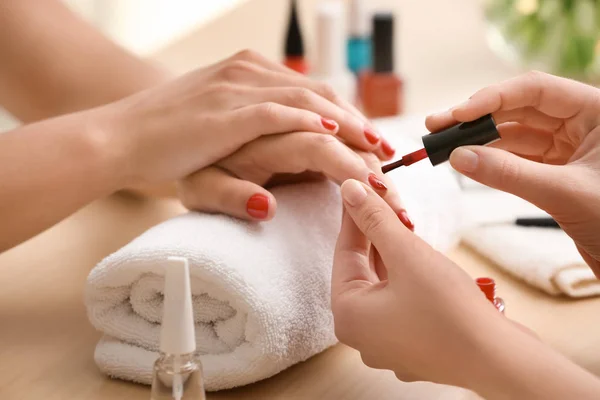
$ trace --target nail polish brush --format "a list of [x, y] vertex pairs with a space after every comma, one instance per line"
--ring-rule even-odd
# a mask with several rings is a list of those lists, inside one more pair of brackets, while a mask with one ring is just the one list
[[452, 151], [459, 147], [469, 145], [485, 145], [500, 139], [500, 136], [491, 113], [473, 121], [460, 123], [440, 131], [426, 135], [422, 137], [424, 148], [408, 154], [404, 156], [399, 160], [382, 167], [383, 174], [389, 172], [399, 167], [411, 165], [428, 157], [433, 167], [448, 160]]

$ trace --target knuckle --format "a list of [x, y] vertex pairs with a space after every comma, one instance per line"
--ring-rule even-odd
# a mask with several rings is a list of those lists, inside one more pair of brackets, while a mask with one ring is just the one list
[[273, 102], [268, 102], [260, 105], [259, 114], [260, 119], [265, 121], [270, 124], [276, 125], [280, 122], [282, 117], [280, 108], [278, 104]]
[[381, 163], [379, 159], [374, 153], [370, 152], [361, 152], [359, 155], [361, 158], [370, 169], [375, 170], [380, 169], [381, 167]]
[[314, 103], [314, 99], [315, 93], [310, 90], [306, 88], [300, 88], [293, 94], [294, 98], [291, 100], [296, 104], [306, 106]]
[[504, 158], [500, 161], [498, 178], [500, 187], [506, 187], [510, 185], [518, 185], [521, 178], [521, 172], [520, 167], [518, 163], [512, 162], [508, 158]]
[[535, 108], [539, 108], [545, 89], [545, 82], [548, 78], [549, 75], [543, 72], [535, 70], [531, 70], [523, 75], [523, 81], [524, 85], [527, 89], [528, 101], [529, 105]]
[[312, 144], [315, 149], [320, 151], [324, 150], [327, 152], [332, 149], [336, 149], [343, 144], [335, 137], [331, 135], [323, 134], [312, 134]]
[[205, 89], [203, 94], [209, 96], [213, 103], [221, 104], [223, 100], [234, 94], [238, 91], [235, 85], [234, 85], [229, 82], [225, 81], [226, 82], [219, 82], [208, 85]]
[[258, 58], [258, 54], [256, 51], [249, 49], [244, 49], [242, 50], [237, 52], [233, 57], [233, 59], [240, 60], [254, 60]]
[[541, 71], [537, 70], [531, 70], [526, 73], [525, 72], [525, 77], [529, 80], [534, 81], [532, 82], [537, 82], [541, 79], [546, 78], [547, 74]]
[[221, 74], [222, 78], [228, 81], [233, 81], [238, 80], [250, 73], [254, 71], [254, 65], [248, 61], [242, 60], [234, 60], [227, 63], [223, 66], [221, 70]]
[[375, 234], [381, 231], [383, 228], [385, 221], [382, 208], [377, 207], [373, 206], [369, 206], [364, 210], [361, 218], [363, 227], [366, 234]]
[[318, 89], [318, 93], [322, 96], [332, 101], [336, 100], [337, 99], [337, 95], [332, 85], [328, 83], [322, 82], [323, 83], [319, 83]]

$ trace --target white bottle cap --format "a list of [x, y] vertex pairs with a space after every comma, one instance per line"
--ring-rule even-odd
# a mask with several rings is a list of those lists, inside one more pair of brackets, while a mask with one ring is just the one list
[[329, 1], [318, 6], [317, 13], [317, 61], [315, 71], [317, 75], [324, 77], [331, 76], [341, 72], [345, 69], [346, 63], [345, 41], [343, 23], [343, 9], [341, 1]]
[[184, 354], [191, 353], [196, 350], [194, 321], [192, 303], [188, 260], [186, 258], [174, 257], [169, 257], [166, 267], [165, 277], [164, 298], [162, 324], [160, 342], [160, 351], [163, 353], [179, 355]]
[[369, 16], [367, 11], [366, 2], [363, 0], [349, 0], [349, 16], [348, 20], [349, 28], [349, 35], [352, 37], [364, 37], [369, 36], [369, 31], [370, 27], [369, 22]]

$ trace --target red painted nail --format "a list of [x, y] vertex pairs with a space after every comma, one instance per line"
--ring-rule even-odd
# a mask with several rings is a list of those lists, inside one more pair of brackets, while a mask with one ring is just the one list
[[382, 139], [381, 147], [383, 152], [388, 156], [392, 157], [395, 153], [395, 150], [386, 139]]
[[368, 176], [368, 181], [369, 183], [374, 189], [382, 191], [387, 191], [388, 189], [386, 185], [374, 174], [373, 173]]
[[248, 214], [253, 217], [259, 219], [265, 219], [268, 215], [269, 203], [269, 199], [267, 196], [260, 194], [256, 194], [249, 198], [246, 206]]
[[321, 122], [324, 128], [325, 128], [328, 130], [333, 131], [337, 129], [338, 127], [338, 125], [336, 121], [322, 117], [321, 120]]
[[399, 212], [398, 211], [397, 215], [402, 223], [409, 229], [414, 232], [414, 225], [412, 221], [409, 217], [406, 211], [407, 210], [403, 210]]
[[369, 127], [365, 127], [364, 132], [364, 134], [368, 142], [372, 144], [376, 144], [379, 142], [380, 138], [374, 131], [374, 130]]

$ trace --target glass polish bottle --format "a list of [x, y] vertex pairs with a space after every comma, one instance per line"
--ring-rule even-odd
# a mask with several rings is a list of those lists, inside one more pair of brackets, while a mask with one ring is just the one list
[[499, 311], [503, 314], [505, 313], [505, 304], [504, 300], [496, 295], [496, 284], [494, 280], [490, 278], [486, 277], [481, 277], [476, 279], [476, 283], [485, 296], [496, 308]]
[[344, 50], [344, 9], [341, 2], [333, 1], [317, 5], [316, 14], [316, 50], [317, 56], [314, 71], [311, 75], [313, 79], [328, 83], [339, 96], [351, 103], [355, 101], [356, 91], [356, 80], [354, 75], [347, 69], [346, 62], [346, 54]]
[[371, 42], [369, 20], [366, 8], [366, 0], [349, 0], [348, 23], [349, 33], [347, 41], [347, 64], [349, 69], [357, 76], [363, 71], [371, 68]]
[[196, 352], [195, 332], [192, 303], [188, 259], [176, 257], [169, 257], [166, 268], [162, 324], [160, 342], [160, 355], [154, 364], [151, 394], [151, 400], [206, 400], [205, 394], [202, 367], [199, 356]]
[[359, 94], [363, 111], [368, 118], [375, 118], [391, 117], [401, 114], [404, 108], [403, 80], [395, 73], [394, 62], [394, 15], [390, 13], [377, 13], [373, 18], [373, 30], [372, 69], [362, 71], [359, 80]]
[[307, 74], [309, 70], [309, 66], [305, 57], [304, 42], [299, 19], [296, 0], [292, 0], [285, 45], [285, 58], [283, 63], [289, 68], [303, 74]]

